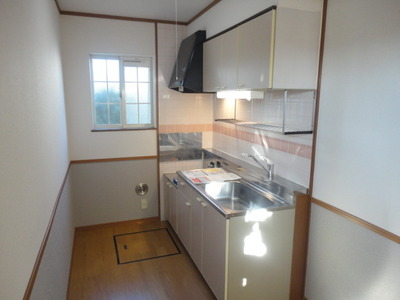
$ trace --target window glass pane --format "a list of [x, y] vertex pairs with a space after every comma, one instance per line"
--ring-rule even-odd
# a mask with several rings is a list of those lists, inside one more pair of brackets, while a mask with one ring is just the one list
[[139, 82], [149, 82], [149, 68], [139, 67], [138, 70], [138, 76]]
[[96, 104], [95, 108], [96, 114], [96, 124], [109, 124], [108, 113], [108, 105], [106, 104]]
[[112, 60], [108, 59], [107, 62], [107, 80], [110, 81], [117, 81], [117, 83], [120, 79], [119, 78], [119, 73], [120, 72], [119, 67], [119, 60]]
[[138, 99], [137, 95], [138, 91], [137, 84], [135, 83], [126, 83], [125, 86], [125, 92], [126, 102], [129, 103], [137, 103]]
[[122, 101], [121, 100], [120, 95], [120, 84], [118, 83], [113, 82], [109, 82], [108, 87], [108, 96], [109, 102], [113, 102], [113, 103]]
[[121, 106], [118, 104], [112, 104], [109, 106], [110, 114], [110, 124], [120, 124], [121, 122]]
[[138, 105], [134, 104], [127, 104], [126, 107], [126, 116], [127, 124], [131, 124], [129, 125], [135, 124], [139, 124], [138, 113]]
[[104, 59], [92, 59], [92, 72], [93, 80], [96, 81], [106, 81], [107, 79], [106, 73], [107, 75], [106, 60]]
[[[150, 58], [140, 57], [122, 57], [102, 55], [102, 56], [91, 56], [92, 76], [92, 96], [95, 124], [102, 128], [124, 128], [126, 124], [134, 128], [138, 125], [143, 125], [152, 124], [153, 119], [152, 88], [152, 67]], [[124, 81], [120, 81], [123, 75]]]
[[140, 83], [138, 84], [139, 88], [139, 102], [144, 103], [150, 103], [150, 84], [148, 83]]
[[151, 105], [149, 104], [140, 104], [139, 106], [140, 124], [151, 124]]
[[93, 85], [94, 99], [96, 103], [106, 103], [107, 101], [107, 84], [102, 82], [95, 82]]
[[125, 81], [128, 82], [137, 82], [137, 68], [135, 67], [125, 67], [124, 70]]

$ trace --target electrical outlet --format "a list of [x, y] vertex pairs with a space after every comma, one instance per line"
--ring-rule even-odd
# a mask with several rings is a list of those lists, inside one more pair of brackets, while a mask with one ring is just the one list
[[147, 209], [147, 199], [141, 199], [141, 209]]

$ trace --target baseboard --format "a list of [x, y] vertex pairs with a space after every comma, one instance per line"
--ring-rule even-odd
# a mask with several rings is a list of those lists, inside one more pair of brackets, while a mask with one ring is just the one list
[[133, 220], [119, 221], [106, 223], [90, 225], [80, 226], [75, 228], [76, 231], [81, 231], [88, 230], [99, 229], [116, 225], [117, 224], [122, 224], [127, 223], [125, 224], [134, 223], [154, 222], [160, 221], [160, 217], [156, 216], [155, 217], [151, 217], [147, 218]]

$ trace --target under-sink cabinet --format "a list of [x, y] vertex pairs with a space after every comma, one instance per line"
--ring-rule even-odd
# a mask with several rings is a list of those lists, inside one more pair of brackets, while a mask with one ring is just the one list
[[[171, 183], [167, 176], [164, 176], [165, 189], [164, 193], [165, 209], [170, 211], [166, 211], [165, 216], [171, 224], [201, 273], [218, 300], [262, 299], [279, 300], [289, 299], [294, 227], [294, 219], [295, 209], [287, 209], [275, 211], [263, 220], [249, 218], [245, 216], [226, 218], [205, 198], [196, 190], [179, 177], [176, 183]], [[172, 217], [176, 215], [176, 220]], [[177, 201], [176, 205], [172, 204]]]
[[224, 299], [225, 289], [225, 270], [226, 248], [226, 231], [227, 223], [225, 218], [219, 213], [199, 194], [186, 183], [180, 180], [172, 184], [168, 178], [164, 175], [164, 197], [165, 217], [170, 223], [206, 281], [218, 299]]

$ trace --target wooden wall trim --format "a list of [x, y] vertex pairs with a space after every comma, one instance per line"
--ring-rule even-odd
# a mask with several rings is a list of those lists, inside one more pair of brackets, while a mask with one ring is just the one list
[[154, 156], [147, 156], [127, 157], [111, 158], [93, 159], [77, 160], [73, 160], [72, 159], [71, 164], [79, 164], [90, 163], [109, 162], [123, 161], [138, 160], [145, 160], [156, 159], [159, 157], [156, 155]]
[[400, 244], [400, 236], [379, 227], [364, 220], [344, 211], [327, 203], [312, 197], [311, 199], [312, 203], [313, 203], [330, 211], [355, 223], [376, 233], [390, 240], [399, 244]]
[[322, 76], [322, 72], [324, 52], [325, 38], [326, 26], [327, 10], [328, 0], [324, 0], [322, 14], [321, 32], [321, 36], [319, 56], [318, 71], [317, 84], [315, 106], [314, 126], [311, 160], [310, 175], [309, 194], [312, 195], [313, 193], [313, 189], [315, 169], [315, 159], [316, 147], [318, 131], [319, 111], [320, 101], [320, 95]]
[[129, 17], [113, 15], [103, 14], [97, 14], [80, 12], [70, 11], [62, 11], [61, 9], [60, 14], [63, 15], [77, 16], [84, 17], [98, 18], [109, 19], [127, 21], [141, 22], [154, 23], [160, 23], [177, 25], [188, 25], [188, 22], [178, 22], [165, 20], [151, 19], [145, 18]]
[[56, 6], [59, 13], [61, 12], [61, 10], [59, 4], [57, 0], [54, 0]]
[[220, 2], [222, 0], [215, 0], [212, 2], [206, 7], [192, 18], [187, 22], [188, 26], [190, 24], [198, 18], [209, 10], [214, 6]]
[[300, 193], [296, 193], [296, 202], [294, 226], [293, 248], [292, 253], [292, 265], [291, 270], [290, 291], [289, 300], [303, 300], [305, 288], [307, 260], [308, 242], [309, 230], [310, 210], [311, 204], [309, 195]]
[[56, 201], [51, 214], [48, 225], [46, 229], [45, 234], [36, 259], [26, 290], [24, 295], [23, 300], [29, 300], [33, 289], [34, 285], [44, 253], [54, 221], [57, 210], [66, 181], [70, 170], [71, 164], [69, 164], [67, 169], [62, 183], [57, 196]]
[[123, 221], [119, 221], [107, 223], [98, 224], [81, 226], [75, 228], [75, 231], [81, 231], [97, 229], [107, 228], [111, 226], [120, 225], [124, 224], [128, 225], [133, 223], [138, 224], [148, 222], [153, 222], [160, 221], [160, 217], [156, 216], [158, 217], [152, 217], [140, 219]]
[[120, 16], [116, 15], [100, 14], [89, 13], [72, 11], [62, 11], [57, 0], [54, 0], [60, 14], [63, 15], [67, 15], [84, 17], [99, 18], [119, 20], [128, 21], [142, 22], [155, 23], [159, 23], [177, 25], [182, 25], [186, 26], [190, 24], [201, 16], [222, 0], [214, 0], [206, 7], [198, 13], [187, 22], [178, 21], [178, 22], [174, 21], [155, 19], [144, 18], [132, 17]]

